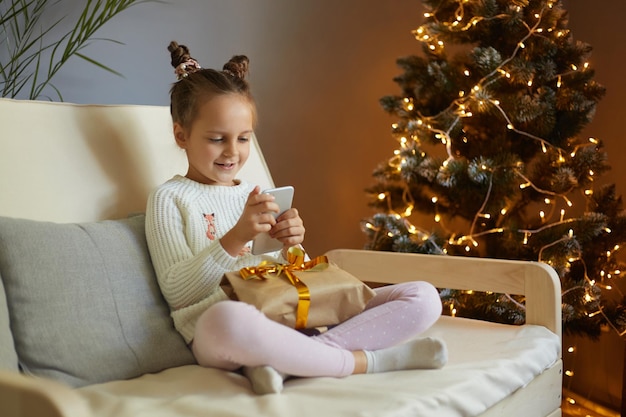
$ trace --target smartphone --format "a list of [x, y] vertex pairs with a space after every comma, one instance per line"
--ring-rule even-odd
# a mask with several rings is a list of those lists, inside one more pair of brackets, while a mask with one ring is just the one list
[[[290, 186], [284, 186], [265, 190], [261, 192], [273, 195], [275, 198], [274, 202], [279, 205], [279, 213], [274, 213], [276, 218], [291, 207], [294, 193], [294, 187]], [[252, 254], [257, 255], [275, 251], [282, 249], [283, 245], [279, 240], [270, 237], [269, 233], [260, 233], [253, 241], [251, 250]]]

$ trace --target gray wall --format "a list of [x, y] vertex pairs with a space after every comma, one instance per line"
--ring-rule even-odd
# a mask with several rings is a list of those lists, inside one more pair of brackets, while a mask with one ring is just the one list
[[281, 0], [239, 0], [219, 1], [179, 0], [169, 4], [149, 3], [133, 7], [99, 32], [98, 36], [123, 41], [124, 46], [106, 42], [95, 43], [84, 52], [123, 73], [126, 78], [119, 78], [76, 59], [54, 81], [63, 93], [65, 101], [83, 103], [107, 103], [168, 104], [168, 89], [174, 78], [166, 46], [173, 39], [186, 44], [204, 67], [220, 67], [231, 55], [242, 53], [251, 58], [251, 83], [259, 105], [260, 123], [257, 132], [276, 183], [280, 185], [293, 184], [296, 189], [295, 205], [299, 208], [307, 226], [306, 246], [313, 256], [333, 247], [361, 248], [365, 240], [358, 222], [371, 214], [363, 190], [370, 182], [372, 171], [377, 163], [387, 158], [395, 146], [388, 133], [393, 120], [377, 105], [379, 97], [397, 91], [391, 78], [398, 73], [395, 63], [396, 57], [418, 51], [418, 46], [409, 32], [421, 21], [422, 3], [408, 0], [327, 0], [305, 1]]

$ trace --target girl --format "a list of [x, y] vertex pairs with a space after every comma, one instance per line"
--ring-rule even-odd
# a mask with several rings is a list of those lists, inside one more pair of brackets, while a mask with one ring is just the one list
[[[320, 376], [340, 377], [358, 373], [441, 367], [447, 360], [447, 351], [442, 341], [431, 338], [412, 339], [433, 324], [441, 313], [441, 302], [436, 288], [425, 282], [413, 282], [380, 288], [362, 313], [322, 334], [311, 337], [270, 320], [251, 305], [229, 300], [219, 286], [225, 272], [259, 264], [267, 255], [276, 262], [286, 263], [286, 250], [304, 241], [305, 228], [297, 210], [292, 208], [275, 219], [272, 213], [279, 211], [272, 196], [260, 193], [260, 188], [237, 178], [237, 174], [248, 158], [251, 139], [256, 121], [256, 108], [246, 80], [248, 60], [245, 56], [234, 56], [221, 71], [200, 68], [185, 46], [172, 42], [168, 47], [178, 80], [170, 90], [174, 137], [179, 147], [185, 150], [188, 161], [188, 170], [185, 176], [176, 176], [152, 192], [147, 205], [146, 232], [148, 244], [161, 290], [170, 308], [175, 327], [190, 346], [198, 364], [232, 371], [241, 367], [257, 393], [280, 392], [283, 382], [282, 374], [307, 377]], [[261, 232], [267, 232], [285, 245], [281, 251], [260, 256], [250, 254], [250, 241]]]

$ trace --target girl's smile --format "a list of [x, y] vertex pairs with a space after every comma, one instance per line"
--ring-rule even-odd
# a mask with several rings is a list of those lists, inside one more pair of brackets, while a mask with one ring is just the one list
[[253, 132], [254, 115], [252, 105], [245, 97], [236, 94], [218, 95], [200, 105], [195, 120], [192, 124], [190, 129], [186, 130], [178, 123], [174, 123], [174, 132], [176, 140], [179, 146], [186, 150], [189, 166], [186, 177], [201, 183], [216, 185], [233, 185], [238, 173], [249, 157], [250, 140]]

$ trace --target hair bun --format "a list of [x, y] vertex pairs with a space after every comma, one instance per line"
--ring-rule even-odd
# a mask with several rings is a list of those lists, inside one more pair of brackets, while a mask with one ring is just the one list
[[190, 53], [188, 47], [184, 45], [179, 45], [176, 41], [172, 41], [167, 48], [171, 55], [171, 65], [175, 68], [182, 63], [190, 59], [191, 59]]
[[198, 71], [201, 67], [195, 59], [190, 56], [189, 48], [184, 45], [179, 45], [176, 41], [172, 41], [168, 46], [168, 50], [171, 55], [171, 64], [175, 69], [175, 73], [179, 80], [187, 76], [191, 73]]
[[249, 67], [249, 60], [247, 56], [241, 55], [236, 55], [231, 58], [223, 67], [223, 72], [224, 72], [232, 76], [243, 80], [247, 76]]

